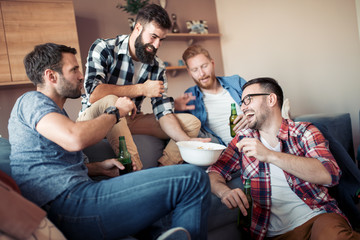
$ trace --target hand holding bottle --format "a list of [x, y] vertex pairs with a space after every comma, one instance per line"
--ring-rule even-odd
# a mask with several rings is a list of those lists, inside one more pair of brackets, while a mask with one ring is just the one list
[[134, 117], [136, 113], [136, 107], [134, 103], [130, 98], [126, 97], [119, 97], [115, 104], [115, 105], [119, 110], [120, 117], [124, 117], [129, 113], [131, 113], [131, 116]]

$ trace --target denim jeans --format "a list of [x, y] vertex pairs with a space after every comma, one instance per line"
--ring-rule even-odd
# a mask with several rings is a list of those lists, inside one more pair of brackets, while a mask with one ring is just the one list
[[116, 239], [137, 233], [171, 212], [172, 220], [171, 227], [183, 227], [190, 232], [192, 239], [207, 239], [207, 218], [210, 205], [210, 186], [208, 176], [202, 169], [190, 164], [185, 164], [146, 169], [99, 182], [90, 181], [80, 184], [76, 187], [68, 190], [52, 201], [48, 210], [48, 216], [58, 227], [68, 239]]

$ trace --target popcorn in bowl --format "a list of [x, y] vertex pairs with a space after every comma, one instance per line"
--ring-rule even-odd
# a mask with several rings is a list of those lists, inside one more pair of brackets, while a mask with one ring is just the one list
[[187, 163], [193, 164], [199, 166], [207, 166], [211, 165], [216, 162], [218, 158], [222, 152], [226, 147], [220, 144], [212, 143], [208, 143], [197, 141], [180, 141], [176, 143], [179, 148], [181, 156]]

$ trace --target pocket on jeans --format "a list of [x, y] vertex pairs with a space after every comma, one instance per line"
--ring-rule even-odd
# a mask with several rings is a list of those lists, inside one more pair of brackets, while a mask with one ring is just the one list
[[95, 239], [105, 239], [105, 234], [103, 229], [101, 220], [99, 216], [76, 217], [59, 215], [58, 218], [59, 227], [60, 229], [68, 239], [88, 239], [86, 240]]

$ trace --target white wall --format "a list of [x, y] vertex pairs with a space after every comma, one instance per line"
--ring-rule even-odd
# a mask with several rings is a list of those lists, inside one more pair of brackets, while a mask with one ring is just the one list
[[357, 23], [355, 0], [274, 0], [270, 1], [254, 0], [215, 0], [218, 18], [219, 30], [222, 35], [221, 42], [225, 75], [238, 74], [248, 80], [256, 77], [267, 76], [277, 79], [283, 88], [285, 97], [289, 98], [291, 105], [291, 114], [294, 116], [302, 114], [321, 113], [335, 113], [350, 112], [352, 120], [354, 142], [356, 149], [360, 141], [359, 126], [360, 92], [360, 52], [359, 29]]

